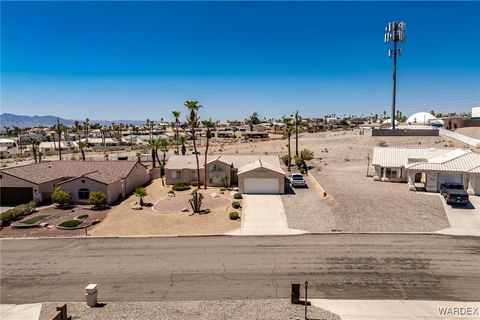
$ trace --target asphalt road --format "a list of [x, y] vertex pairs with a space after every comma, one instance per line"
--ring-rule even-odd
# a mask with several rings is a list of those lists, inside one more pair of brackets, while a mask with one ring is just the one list
[[99, 299], [103, 301], [134, 301], [224, 299], [289, 298], [291, 282], [309, 281], [309, 296], [313, 298], [344, 299], [416, 299], [474, 301], [480, 297], [480, 238], [439, 235], [359, 235], [333, 234], [329, 235], [305, 235], [282, 237], [225, 237], [145, 238], [104, 238], [1, 240], [1, 303], [14, 303], [84, 301], [84, 287], [89, 283], [99, 283]]

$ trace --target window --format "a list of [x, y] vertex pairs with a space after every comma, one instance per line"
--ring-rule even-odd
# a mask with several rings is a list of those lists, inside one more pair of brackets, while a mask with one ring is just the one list
[[210, 167], [210, 171], [215, 172], [223, 172], [224, 170], [222, 166], [215, 164], [211, 166]]
[[88, 189], [82, 188], [83, 189], [79, 189], [78, 196], [79, 199], [82, 200], [88, 200], [89, 198], [90, 191]]
[[385, 177], [388, 178], [397, 178], [397, 171], [396, 169], [386, 168]]
[[176, 171], [172, 171], [171, 175], [172, 179], [181, 179], [181, 171], [179, 170], [174, 170]]
[[192, 180], [196, 180], [198, 179], [197, 176], [197, 172], [196, 170], [192, 170], [191, 173], [191, 178]]

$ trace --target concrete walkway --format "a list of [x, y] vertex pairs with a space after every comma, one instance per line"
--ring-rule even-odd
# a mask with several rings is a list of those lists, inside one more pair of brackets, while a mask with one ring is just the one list
[[456, 235], [467, 235], [480, 236], [480, 196], [469, 196], [470, 202], [466, 207], [457, 206], [459, 207], [453, 207], [447, 204], [444, 198], [440, 195], [438, 195], [442, 198], [442, 202], [448, 219], [449, 220], [450, 228], [443, 229], [436, 232], [436, 233]]
[[280, 235], [301, 234], [306, 232], [296, 229], [290, 229], [288, 226], [286, 214], [281, 197], [278, 195], [244, 195], [243, 200], [242, 219], [241, 228], [228, 233], [230, 235]]
[[39, 318], [42, 306], [42, 303], [37, 303], [33, 304], [22, 304], [18, 305], [12, 304], [0, 304], [0, 319], [5, 320], [36, 320]]
[[436, 301], [408, 300], [340, 300], [312, 299], [311, 302], [313, 306], [327, 310], [340, 316], [342, 320], [401, 320], [414, 319], [427, 320], [437, 319], [441, 320], [454, 319], [480, 319], [480, 302]]

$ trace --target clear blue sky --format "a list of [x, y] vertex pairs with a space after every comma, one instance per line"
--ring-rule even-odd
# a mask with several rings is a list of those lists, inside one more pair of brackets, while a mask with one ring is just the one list
[[183, 109], [185, 99], [197, 99], [204, 105], [202, 116], [221, 120], [244, 117], [255, 111], [268, 118], [292, 113], [298, 108], [303, 115], [379, 113], [390, 110], [391, 92], [391, 59], [386, 56], [388, 46], [383, 43], [384, 26], [391, 20], [404, 20], [407, 24], [407, 40], [398, 68], [398, 105], [404, 114], [425, 110], [448, 111], [467, 111], [473, 105], [480, 105], [480, 2], [365, 2], [175, 2], [1, 2], [1, 66], [2, 112], [32, 115], [54, 114], [68, 118], [113, 119], [169, 119], [172, 108]]

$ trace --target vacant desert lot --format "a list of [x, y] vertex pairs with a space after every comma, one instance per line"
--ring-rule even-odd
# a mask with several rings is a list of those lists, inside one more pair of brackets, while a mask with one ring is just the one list
[[[313, 167], [310, 172], [329, 194], [326, 198], [321, 198], [310, 180], [308, 189], [295, 189], [295, 194], [282, 196], [290, 228], [296, 228], [308, 231], [329, 232], [333, 230], [351, 232], [429, 232], [439, 230], [449, 226], [440, 198], [434, 194], [410, 192], [405, 184], [374, 182], [372, 177], [367, 177], [367, 156], [372, 156], [373, 147], [384, 141], [389, 146], [428, 147], [466, 147], [462, 143], [442, 137], [376, 137], [356, 135], [352, 132], [336, 132], [305, 134], [300, 135], [300, 149], [307, 148], [315, 152], [315, 159], [310, 162]], [[267, 142], [245, 143], [234, 146], [223, 146], [224, 152], [230, 153], [236, 149], [239, 153], [250, 152], [264, 152], [281, 155], [287, 153], [286, 140]], [[373, 173], [373, 166], [368, 171]]]

